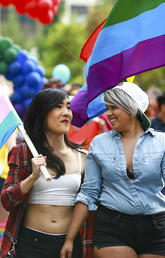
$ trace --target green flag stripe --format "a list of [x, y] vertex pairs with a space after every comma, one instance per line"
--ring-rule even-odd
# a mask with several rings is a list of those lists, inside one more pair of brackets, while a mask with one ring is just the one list
[[153, 9], [160, 5], [160, 4], [165, 2], [165, 0], [117, 0], [117, 1], [109, 15], [103, 27], [103, 28], [131, 19], [146, 11]]

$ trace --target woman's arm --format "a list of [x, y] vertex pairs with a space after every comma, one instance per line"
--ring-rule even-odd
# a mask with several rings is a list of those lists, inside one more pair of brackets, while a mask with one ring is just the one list
[[76, 236], [80, 230], [80, 228], [84, 222], [88, 215], [88, 209], [96, 209], [96, 203], [98, 200], [100, 196], [101, 190], [101, 185], [102, 181], [101, 176], [101, 172], [100, 168], [95, 159], [94, 154], [93, 148], [93, 144], [91, 143], [89, 152], [87, 156], [86, 165], [85, 177], [84, 182], [81, 187], [80, 193], [78, 195], [76, 199], [76, 204], [71, 224], [69, 228], [63, 248], [61, 250], [61, 254], [60, 258], [72, 258], [73, 241]]
[[65, 242], [62, 249], [61, 248], [61, 253], [60, 258], [70, 258], [72, 257], [73, 243], [74, 239], [80, 230], [80, 229], [82, 225], [86, 219], [88, 215], [88, 206], [80, 202], [76, 204], [73, 215], [72, 221], [69, 228], [66, 238]]
[[32, 160], [32, 174], [31, 174], [24, 180], [20, 183], [20, 187], [21, 191], [23, 194], [27, 194], [31, 189], [34, 183], [40, 176], [41, 175], [40, 166], [46, 166], [46, 162], [44, 157], [41, 155], [36, 156], [38, 157], [32, 158], [31, 162]]
[[31, 173], [31, 169], [29, 172], [27, 168], [28, 157], [29, 157], [27, 148], [26, 144], [22, 144], [18, 146], [16, 146], [10, 151], [9, 156], [9, 170], [8, 175], [3, 187], [1, 194], [1, 199], [3, 207], [8, 211], [10, 211], [13, 209], [18, 205], [28, 198], [29, 194], [34, 182], [37, 180], [37, 172], [39, 177], [40, 174], [39, 167], [42, 163], [44, 166], [44, 162], [38, 163], [38, 161], [37, 160], [37, 164], [33, 164], [36, 161], [32, 161], [32, 174]]

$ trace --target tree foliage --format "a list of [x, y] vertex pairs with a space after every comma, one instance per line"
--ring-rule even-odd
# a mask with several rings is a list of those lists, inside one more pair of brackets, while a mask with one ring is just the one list
[[65, 64], [70, 68], [72, 76], [71, 81], [83, 83], [84, 79], [83, 72], [84, 63], [79, 57], [81, 50], [85, 40], [85, 34], [86, 34], [84, 25], [78, 24], [74, 20], [71, 24], [67, 24], [56, 23], [51, 26], [47, 31], [44, 37], [44, 41], [42, 37], [38, 45], [39, 47], [39, 52], [41, 61], [45, 68], [47, 72], [47, 76], [51, 78], [52, 71], [54, 67], [58, 64]]
[[88, 16], [85, 24], [87, 33], [89, 37], [90, 35], [96, 28], [108, 15], [112, 8], [112, 4], [107, 4], [106, 2], [110, 2], [108, 1], [110, 0], [106, 1], [105, 2], [105, 3], [101, 5], [97, 5], [97, 6], [90, 9], [89, 12], [89, 16]]
[[163, 67], [148, 71], [144, 73], [139, 74], [135, 76], [135, 82], [141, 87], [145, 90], [147, 90], [152, 87], [157, 87], [163, 92], [165, 92], [165, 68], [163, 65]]

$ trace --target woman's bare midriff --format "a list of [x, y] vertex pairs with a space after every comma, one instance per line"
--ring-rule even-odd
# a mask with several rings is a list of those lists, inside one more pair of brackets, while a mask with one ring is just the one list
[[24, 226], [26, 226], [43, 232], [50, 233], [58, 234], [67, 232], [72, 218], [74, 207], [66, 206], [45, 205], [37, 204], [28, 204], [28, 205], [25, 212], [24, 222]]

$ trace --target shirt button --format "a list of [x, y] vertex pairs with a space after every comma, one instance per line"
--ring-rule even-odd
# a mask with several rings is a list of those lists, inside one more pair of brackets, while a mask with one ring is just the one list
[[35, 237], [34, 242], [38, 242], [38, 239], [36, 238]]

